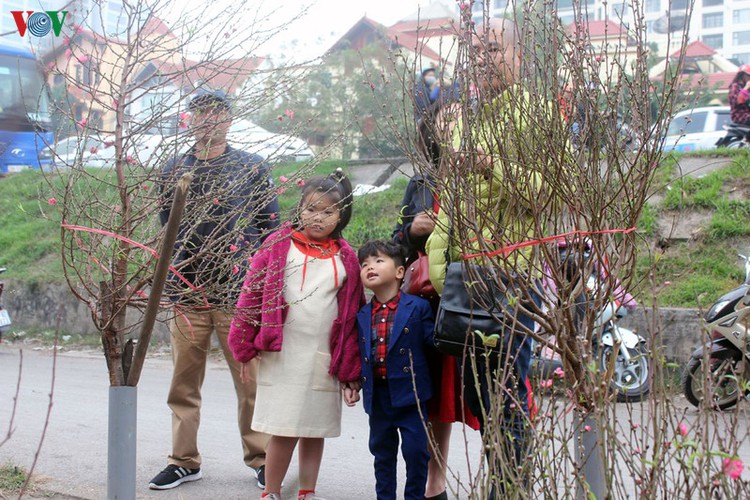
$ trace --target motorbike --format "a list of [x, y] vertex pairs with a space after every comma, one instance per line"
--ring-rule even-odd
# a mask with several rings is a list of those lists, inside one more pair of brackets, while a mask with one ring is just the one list
[[[750, 257], [738, 255], [744, 260], [745, 280], [743, 284], [719, 298], [710, 308], [704, 316], [704, 327], [711, 340], [693, 352], [682, 376], [682, 386], [687, 400], [697, 408], [706, 398], [711, 398], [711, 406], [716, 409], [725, 410], [735, 406], [747, 391], [742, 381], [750, 379], [750, 362], [748, 321], [750, 321]], [[704, 370], [705, 361], [709, 366]]]
[[[627, 315], [628, 310], [635, 309], [636, 303], [632, 296], [618, 287], [613, 297], [604, 302], [594, 321], [594, 332], [592, 349], [595, 356], [597, 368], [602, 373], [609, 369], [611, 359], [614, 355], [614, 372], [610, 387], [620, 402], [638, 402], [647, 395], [650, 389], [650, 381], [651, 369], [649, 352], [645, 338], [630, 330], [619, 325], [618, 321]], [[559, 354], [551, 348], [538, 343], [532, 347], [532, 372], [544, 378], [550, 378], [557, 368], [562, 369], [562, 361]], [[604, 292], [604, 280], [607, 272], [601, 268], [596, 268], [587, 279], [582, 301], [591, 303], [596, 294]], [[554, 344], [553, 334], [549, 342]]]
[[[2, 335], [10, 329], [11, 323], [11, 319], [6, 309], [3, 308], [1, 300], [0, 302], [0, 341], [2, 341]], [[0, 299], [2, 298], [3, 284], [4, 283], [0, 282]], [[6, 268], [0, 268], [0, 273], [6, 272]]]
[[749, 144], [750, 136], [750, 126], [734, 123], [723, 124], [723, 128], [727, 131], [726, 135], [718, 140], [715, 145], [717, 147], [722, 147], [731, 149], [735, 149], [745, 147]]

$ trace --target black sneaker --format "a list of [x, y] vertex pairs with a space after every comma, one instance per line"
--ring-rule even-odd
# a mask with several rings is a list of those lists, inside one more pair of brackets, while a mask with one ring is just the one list
[[265, 489], [265, 465], [262, 465], [255, 469], [254, 470], [256, 475], [258, 487], [262, 489]]
[[164, 490], [174, 488], [185, 482], [200, 480], [202, 476], [200, 468], [195, 469], [191, 469], [170, 464], [149, 482], [149, 489]]

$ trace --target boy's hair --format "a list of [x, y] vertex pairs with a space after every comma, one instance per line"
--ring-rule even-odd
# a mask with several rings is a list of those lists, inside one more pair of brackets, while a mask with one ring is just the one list
[[305, 181], [293, 223], [294, 227], [299, 227], [299, 215], [301, 212], [306, 198], [311, 194], [316, 192], [322, 195], [330, 196], [336, 199], [336, 206], [339, 210], [340, 214], [340, 220], [331, 235], [331, 237], [338, 239], [342, 237], [342, 232], [351, 220], [352, 213], [353, 191], [351, 183], [341, 169], [338, 169], [327, 176], [318, 176]]
[[374, 257], [380, 254], [391, 258], [397, 266], [405, 267], [407, 255], [403, 246], [391, 241], [383, 240], [370, 240], [363, 245], [358, 251], [358, 255], [359, 263], [362, 264], [365, 259], [369, 257]]

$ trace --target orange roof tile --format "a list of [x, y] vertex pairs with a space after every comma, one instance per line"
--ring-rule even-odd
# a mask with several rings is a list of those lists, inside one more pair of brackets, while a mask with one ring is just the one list
[[[717, 53], [715, 50], [701, 41], [695, 41], [688, 44], [684, 49], [684, 54], [685, 58], [709, 58]], [[669, 58], [679, 58], [682, 50], [678, 50], [671, 54]]]
[[572, 23], [566, 26], [566, 30], [570, 33], [587, 32], [589, 37], [594, 38], [612, 35], [619, 35], [627, 32], [621, 25], [610, 20], [601, 20], [599, 21], [595, 21]]

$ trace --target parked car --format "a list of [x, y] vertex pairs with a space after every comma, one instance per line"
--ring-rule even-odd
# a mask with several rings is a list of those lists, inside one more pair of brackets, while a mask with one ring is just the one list
[[45, 148], [39, 154], [40, 158], [52, 160], [52, 168], [70, 168], [77, 164], [89, 167], [101, 168], [114, 165], [115, 152], [114, 143], [114, 137], [100, 137], [91, 135], [86, 137], [73, 136], [64, 138]]
[[228, 142], [238, 149], [257, 154], [270, 163], [294, 161], [305, 161], [313, 158], [314, 154], [310, 147], [303, 139], [283, 134], [270, 132], [248, 120], [241, 119], [233, 122], [228, 133]]
[[724, 125], [731, 123], [729, 106], [708, 106], [684, 110], [674, 115], [668, 127], [663, 145], [663, 151], [688, 152], [715, 148], [718, 140], [725, 136], [726, 132]]
[[[116, 162], [115, 153], [115, 136], [102, 136], [90, 135], [85, 137], [74, 136], [62, 139], [54, 144], [42, 150], [39, 157], [52, 160], [53, 168], [70, 168], [74, 166], [82, 166], [88, 168], [113, 168]], [[190, 139], [183, 136], [142, 135], [135, 140], [125, 140], [125, 159], [133, 164], [152, 166], [158, 166], [169, 155], [180, 154], [189, 148]]]

